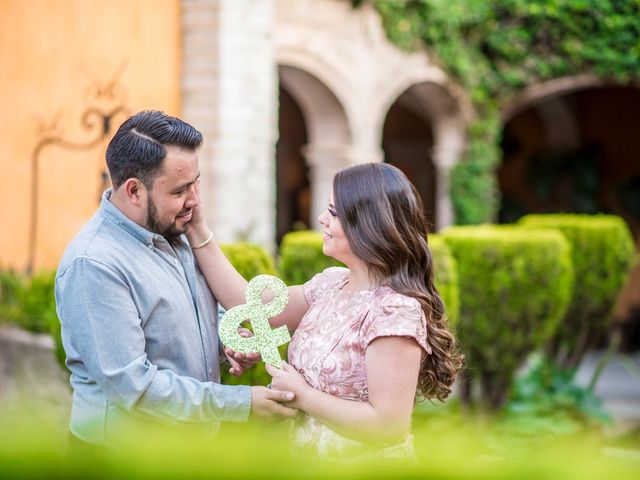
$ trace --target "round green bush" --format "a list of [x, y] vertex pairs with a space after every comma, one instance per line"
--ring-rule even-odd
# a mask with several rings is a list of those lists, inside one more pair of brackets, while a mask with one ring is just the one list
[[60, 335], [60, 323], [57, 316], [54, 295], [55, 271], [42, 271], [31, 277], [8, 270], [0, 273], [0, 323], [7, 323], [14, 324], [26, 330], [38, 333], [49, 333], [53, 336], [56, 346], [55, 355], [61, 366], [66, 369], [64, 363], [66, 357], [62, 345]]
[[538, 214], [524, 216], [518, 224], [525, 228], [553, 228], [562, 232], [571, 246], [576, 282], [569, 308], [549, 350], [564, 368], [576, 368], [594, 337], [602, 333], [610, 323], [615, 302], [628, 277], [634, 258], [634, 246], [631, 234], [624, 220], [617, 216], [600, 214], [596, 215], [576, 214]]
[[248, 243], [234, 243], [232, 244], [222, 244], [221, 248], [225, 255], [240, 274], [247, 280], [261, 274], [265, 274], [276, 275], [276, 271], [274, 261], [271, 255], [263, 248], [257, 245]]
[[456, 330], [462, 350], [466, 357], [468, 380], [462, 382], [462, 397], [467, 402], [475, 402], [471, 395], [473, 383], [480, 383], [481, 402], [493, 409], [501, 407], [506, 400], [516, 371], [528, 355], [552, 335], [568, 307], [574, 279], [569, 244], [558, 231], [527, 231], [514, 227], [500, 227], [484, 225], [472, 227], [452, 227], [441, 233], [457, 262], [460, 297], [460, 315]]
[[434, 274], [436, 287], [445, 305], [449, 326], [455, 327], [459, 317], [460, 303], [457, 266], [456, 261], [442, 236], [431, 234], [428, 238], [429, 247], [431, 251], [434, 264]]
[[279, 269], [285, 282], [289, 285], [297, 285], [305, 283], [309, 280], [316, 274], [331, 266], [345, 266], [331, 257], [326, 256], [322, 250], [323, 243], [322, 234], [315, 231], [305, 230], [301, 231], [290, 232], [284, 235], [280, 247], [280, 252]]

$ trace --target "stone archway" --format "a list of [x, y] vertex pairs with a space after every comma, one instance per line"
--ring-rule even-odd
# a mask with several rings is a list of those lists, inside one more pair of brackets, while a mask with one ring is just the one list
[[[436, 228], [441, 229], [454, 223], [452, 203], [449, 194], [449, 179], [450, 171], [460, 158], [465, 142], [465, 128], [467, 115], [464, 114], [463, 105], [450, 91], [445, 85], [431, 81], [423, 81], [411, 85], [398, 95], [383, 116], [382, 143], [385, 154], [385, 160], [396, 165], [404, 171], [420, 192], [427, 211]], [[389, 101], [390, 96], [384, 100]]]
[[[314, 75], [295, 66], [279, 65], [279, 76], [281, 89], [285, 91], [299, 108], [304, 120], [307, 144], [302, 146], [301, 153], [305, 158], [311, 189], [310, 198], [309, 224], [315, 228], [315, 219], [326, 207], [327, 200], [330, 194], [333, 176], [339, 169], [349, 165], [349, 153], [351, 142], [351, 132], [343, 106], [332, 91]], [[287, 142], [281, 137], [279, 143]]]
[[[434, 166], [437, 228], [452, 224], [454, 219], [448, 189], [449, 172], [459, 159], [465, 143], [464, 130], [471, 111], [465, 92], [451, 84], [443, 71], [429, 60], [424, 52], [407, 53], [401, 51], [389, 42], [375, 8], [370, 3], [353, 10], [348, 2], [333, 0], [318, 0], [313, 2], [313, 10], [307, 2], [291, 2], [276, 0], [276, 27], [275, 35], [276, 57], [279, 64], [295, 68], [313, 76], [332, 92], [334, 98], [328, 103], [329, 109], [339, 104], [344, 114], [339, 123], [331, 125], [350, 135], [340, 139], [340, 144], [321, 148], [311, 132], [311, 126], [307, 158], [310, 164], [320, 165], [332, 157], [339, 167], [359, 163], [384, 161], [383, 132], [388, 113], [401, 96], [400, 104], [410, 97], [418, 101], [418, 115], [430, 125], [433, 135], [432, 161]], [[326, 106], [319, 101], [305, 110], [303, 98], [305, 91], [299, 91], [300, 105], [308, 114], [326, 118]], [[319, 184], [318, 202], [326, 202], [327, 187]], [[288, 85], [281, 66], [281, 82], [296, 99], [296, 94]], [[310, 187], [316, 190], [313, 178]]]
[[[616, 191], [637, 177], [640, 183], [640, 140], [635, 131], [635, 117], [640, 106], [640, 88], [608, 84], [588, 76], [561, 79], [533, 87], [521, 95], [520, 102], [510, 104], [504, 111], [503, 162], [498, 171], [498, 178], [505, 200], [514, 202], [512, 206], [502, 204], [501, 221], [515, 221], [519, 215], [531, 212], [562, 211], [593, 213], [602, 211], [617, 214], [626, 219], [636, 238], [640, 242], [640, 211], [635, 212], [631, 201], [625, 200], [624, 193]], [[582, 184], [571, 179], [576, 174], [588, 176]], [[545, 185], [536, 186], [543, 181], [546, 174], [549, 178]]]

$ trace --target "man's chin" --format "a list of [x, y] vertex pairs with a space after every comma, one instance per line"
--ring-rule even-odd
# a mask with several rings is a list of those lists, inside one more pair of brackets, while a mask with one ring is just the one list
[[187, 232], [187, 228], [188, 222], [183, 225], [184, 226], [179, 227], [175, 224], [173, 225], [162, 234], [164, 238], [169, 241], [178, 239], [179, 237]]

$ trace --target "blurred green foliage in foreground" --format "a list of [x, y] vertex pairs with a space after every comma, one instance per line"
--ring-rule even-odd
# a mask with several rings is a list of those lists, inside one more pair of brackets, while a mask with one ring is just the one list
[[607, 449], [596, 430], [563, 437], [536, 436], [536, 442], [521, 443], [517, 436], [491, 422], [481, 420], [426, 403], [422, 408], [414, 428], [419, 464], [384, 462], [348, 465], [321, 463], [317, 461], [292, 457], [288, 447], [288, 427], [287, 423], [271, 424], [226, 424], [216, 437], [202, 437], [174, 427], [155, 427], [147, 431], [122, 432], [123, 448], [117, 452], [69, 456], [64, 448], [66, 438], [49, 425], [45, 414], [26, 405], [21, 415], [0, 416], [0, 475], [3, 479], [26, 478], [118, 478], [137, 479], [212, 478], [255, 479], [278, 478], [416, 478], [445, 479], [592, 479], [603, 478], [619, 480], [637, 478], [640, 462], [637, 456], [620, 454], [621, 450]]

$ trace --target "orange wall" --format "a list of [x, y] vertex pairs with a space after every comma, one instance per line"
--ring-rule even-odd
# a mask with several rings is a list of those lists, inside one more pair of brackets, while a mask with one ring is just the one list
[[[106, 111], [119, 104], [124, 104], [130, 114], [143, 109], [159, 109], [175, 115], [180, 113], [180, 0], [0, 0], [0, 225], [4, 231], [0, 238], [0, 268], [24, 268], [27, 262], [30, 212], [31, 158], [35, 147], [42, 137], [42, 127], [55, 125], [56, 133], [68, 141], [84, 143], [96, 137], [100, 129], [88, 130], [81, 126], [81, 115], [88, 107], [97, 107]], [[39, 157], [40, 172], [38, 176], [40, 189], [38, 234], [36, 268], [55, 268], [65, 247], [96, 209], [102, 185], [100, 175], [104, 168], [104, 150], [109, 139], [88, 150], [74, 151], [56, 146], [44, 147]], [[95, 86], [103, 88], [114, 79], [118, 86], [115, 97], [97, 96]], [[115, 117], [116, 129], [126, 116]]]

